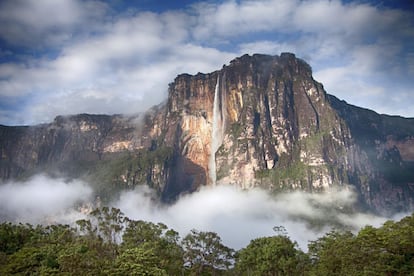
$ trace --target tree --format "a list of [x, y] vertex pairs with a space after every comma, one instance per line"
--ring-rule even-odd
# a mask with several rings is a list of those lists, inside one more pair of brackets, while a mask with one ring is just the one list
[[160, 262], [159, 257], [155, 254], [153, 249], [141, 246], [139, 247], [131, 248], [124, 251], [119, 255], [115, 262], [115, 267], [110, 274], [121, 275], [138, 275], [143, 276], [147, 275], [156, 276], [163, 276], [168, 274], [164, 269], [159, 266]]
[[184, 265], [193, 273], [200, 275], [208, 271], [214, 274], [216, 271], [225, 270], [234, 264], [234, 250], [222, 244], [221, 238], [215, 232], [201, 232], [196, 230], [192, 230], [182, 241], [182, 245], [184, 250]]
[[95, 249], [100, 250], [99, 254], [106, 254], [105, 258], [111, 259], [115, 259], [118, 254], [119, 244], [122, 238], [122, 232], [128, 219], [124, 215], [118, 208], [101, 207], [96, 209], [89, 214], [90, 219], [86, 220], [80, 220], [76, 221], [80, 235], [85, 237], [91, 247], [98, 247]]
[[122, 247], [129, 247], [127, 248], [138, 246], [144, 243], [149, 242], [155, 242], [161, 239], [164, 233], [168, 228], [167, 226], [161, 223], [155, 224], [151, 222], [147, 222], [140, 220], [139, 221], [129, 220], [126, 227], [124, 232], [123, 237]]
[[247, 247], [239, 251], [236, 264], [236, 271], [241, 275], [303, 275], [305, 272], [309, 263], [306, 254], [299, 249], [296, 242], [292, 242], [287, 236], [280, 235], [276, 236], [253, 239]]
[[312, 264], [311, 275], [343, 275], [343, 269], [349, 261], [347, 258], [349, 259], [351, 252], [355, 251], [354, 247], [356, 242], [354, 242], [355, 236], [351, 232], [347, 231], [345, 232], [331, 231], [315, 241], [310, 242], [308, 246], [309, 250], [309, 254]]
[[102, 237], [104, 241], [109, 243], [114, 244], [120, 243], [122, 230], [123, 230], [125, 225], [126, 219], [123, 213], [117, 208], [101, 207], [103, 208], [98, 208], [91, 212], [89, 216], [92, 216], [92, 224], [97, 224], [97, 231], [98, 235]]
[[7, 254], [12, 254], [20, 249], [27, 243], [32, 239], [33, 232], [32, 225], [28, 224], [25, 225], [21, 224], [13, 224], [9, 222], [8, 223], [4, 223], [0, 224], [0, 252]]
[[107, 273], [111, 269], [112, 265], [116, 258], [113, 254], [113, 246], [96, 237], [90, 236], [78, 236], [76, 240], [71, 243], [66, 245], [59, 253], [57, 258], [59, 267], [61, 273], [67, 273], [70, 275], [98, 275]]
[[367, 226], [360, 230], [358, 234], [354, 235], [349, 232], [341, 232], [332, 231], [316, 241], [309, 243], [309, 252], [313, 263], [311, 275], [411, 275], [414, 270], [414, 218], [411, 216], [403, 219], [399, 222], [388, 221], [381, 228], [375, 228], [371, 226]]
[[[7, 262], [0, 270], [0, 274], [4, 273], [5, 275], [14, 274], [47, 274], [58, 273], [60, 268], [58, 261], [58, 257], [61, 251], [71, 243], [75, 238], [75, 231], [67, 225], [38, 226], [34, 228], [30, 225], [12, 225], [11, 228], [15, 230], [10, 233], [9, 240], [20, 240], [18, 250], [10, 251], [7, 257]], [[20, 235], [25, 232], [24, 236]]]
[[164, 269], [171, 275], [177, 275], [181, 274], [183, 267], [183, 251], [179, 244], [178, 245], [179, 237], [178, 232], [168, 228], [167, 226], [161, 223], [155, 224], [151, 222], [139, 221], [129, 221], [123, 236], [123, 241], [121, 245], [121, 252], [131, 249], [137, 248], [151, 248], [154, 254], [159, 257], [159, 267]]

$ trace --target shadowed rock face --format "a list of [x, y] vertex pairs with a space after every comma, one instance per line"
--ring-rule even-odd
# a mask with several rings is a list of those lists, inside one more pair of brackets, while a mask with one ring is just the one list
[[35, 126], [11, 127], [1, 126], [0, 130], [2, 166], [2, 179], [7, 178], [16, 177], [25, 171], [38, 168], [40, 166], [47, 166], [51, 164], [76, 160], [81, 161], [93, 161], [105, 158], [113, 153], [128, 150], [134, 150], [148, 145], [149, 143], [142, 134], [142, 130], [131, 122], [134, 119], [127, 119], [119, 116], [93, 115], [82, 114], [68, 117], [58, 116], [53, 123]]
[[338, 100], [336, 97], [329, 95], [329, 102], [348, 125], [354, 142], [357, 147], [359, 155], [365, 155], [370, 168], [366, 187], [362, 191], [363, 197], [370, 207], [379, 210], [389, 210], [400, 211], [413, 210], [414, 202], [414, 134], [414, 119], [396, 116], [380, 115], [370, 110], [365, 109], [350, 105], [343, 101]]
[[[337, 186], [354, 187], [357, 191], [362, 205], [380, 212], [414, 210], [414, 120], [383, 115], [350, 105], [326, 94], [322, 85], [313, 79], [310, 66], [292, 54], [285, 53], [280, 56], [256, 55], [245, 55], [234, 60], [220, 70], [208, 74], [180, 75], [170, 84], [167, 102], [135, 117], [121, 116], [88, 115], [84, 114], [66, 117], [57, 117], [52, 124], [26, 127], [0, 127], [0, 147], [1, 153], [0, 176], [4, 179], [26, 176], [42, 170], [57, 171], [71, 177], [84, 177], [96, 183], [96, 191], [109, 195], [117, 190], [143, 184], [152, 186], [164, 201], [174, 200], [180, 194], [196, 190], [200, 185], [231, 184], [246, 189], [259, 186], [273, 191], [294, 190], [321, 191]], [[219, 146], [217, 152], [212, 153], [213, 119], [216, 129], [220, 134], [218, 140]], [[208, 176], [215, 175], [215, 182]], [[215, 174], [210, 173], [215, 166]], [[116, 187], [108, 190], [107, 186]]]

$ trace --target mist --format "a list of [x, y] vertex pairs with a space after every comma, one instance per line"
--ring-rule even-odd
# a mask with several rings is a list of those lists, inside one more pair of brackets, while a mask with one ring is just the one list
[[[173, 205], [163, 206], [151, 201], [151, 191], [145, 187], [141, 187], [133, 191], [123, 193], [118, 201], [113, 204], [124, 212], [126, 216], [132, 219], [138, 219], [155, 222], [162, 222], [179, 232], [183, 236], [193, 229], [204, 231], [212, 231], [218, 233], [226, 245], [236, 249], [246, 247], [250, 241], [255, 238], [278, 234], [272, 229], [276, 226], [283, 226], [291, 239], [297, 242], [302, 249], [306, 251], [308, 242], [322, 236], [331, 229], [340, 227], [356, 232], [366, 225], [379, 226], [390, 218], [381, 217], [366, 213], [361, 213], [350, 211], [356, 200], [356, 195], [351, 188], [340, 189], [333, 189], [324, 193], [312, 194], [298, 191], [274, 196], [261, 189], [245, 191], [226, 185], [225, 186], [205, 187], [196, 193], [184, 195]], [[400, 214], [394, 218], [401, 218], [404, 214]], [[316, 221], [320, 223], [317, 225], [311, 225]]]
[[51, 178], [45, 175], [37, 175], [23, 182], [9, 182], [0, 185], [0, 221], [6, 221], [36, 224], [55, 223], [70, 223], [84, 216], [80, 210], [81, 206], [91, 201], [92, 194], [92, 190], [87, 184], [82, 181], [78, 180], [67, 181], [60, 178]]
[[[212, 231], [218, 233], [226, 245], [237, 250], [247, 246], [252, 239], [280, 234], [274, 231], [274, 227], [283, 226], [286, 230], [286, 234], [294, 241], [298, 243], [301, 249], [307, 250], [307, 243], [322, 236], [333, 228], [343, 228], [356, 232], [366, 225], [379, 226], [388, 219], [398, 219], [408, 214], [399, 214], [392, 218], [381, 217], [366, 213], [356, 212], [353, 208], [356, 201], [356, 194], [351, 188], [333, 189], [323, 193], [312, 194], [299, 191], [272, 195], [263, 189], [243, 190], [227, 185], [221, 185], [214, 187], [203, 187], [197, 192], [181, 196], [174, 204], [169, 205], [161, 204], [156, 198], [155, 194], [146, 186], [140, 186], [133, 190], [122, 192], [119, 198], [109, 205], [120, 209], [129, 219], [150, 221], [156, 223], [161, 222], [180, 233], [181, 238], [189, 233], [192, 228], [202, 231]], [[93, 198], [93, 192], [87, 183], [79, 180], [67, 181], [60, 178], [51, 178], [44, 175], [38, 175], [24, 182], [10, 182], [0, 185], [0, 221], [7, 221], [37, 224], [63, 223], [70, 224], [79, 219], [86, 217], [85, 210], [81, 211], [81, 207], [92, 206]]]

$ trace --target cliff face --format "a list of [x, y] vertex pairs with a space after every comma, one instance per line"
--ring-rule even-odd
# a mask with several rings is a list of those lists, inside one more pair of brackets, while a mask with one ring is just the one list
[[155, 130], [154, 118], [159, 109], [155, 107], [145, 115], [128, 117], [117, 115], [112, 116], [83, 114], [71, 116], [58, 116], [52, 123], [34, 126], [22, 126], [16, 127], [0, 126], [0, 176], [2, 180], [16, 179], [23, 179], [37, 173], [44, 173], [71, 178], [83, 177], [93, 184], [97, 193], [108, 198], [113, 194], [124, 188], [132, 187], [139, 184], [146, 183], [160, 190], [164, 184], [166, 177], [165, 164], [169, 153], [169, 149], [160, 149], [153, 154], [154, 142], [152, 135], [156, 135]]
[[413, 210], [414, 200], [414, 118], [404, 118], [397, 116], [380, 115], [372, 111], [360, 108], [339, 100], [336, 97], [329, 95], [329, 102], [348, 125], [359, 154], [366, 156], [370, 169], [365, 177], [366, 181], [361, 192], [365, 201], [373, 208], [380, 210], [395, 210], [400, 211]]
[[[290, 53], [279, 56], [246, 55], [236, 59], [220, 70], [209, 74], [179, 75], [170, 86], [164, 122], [165, 144], [175, 149], [176, 160], [182, 160], [179, 172], [182, 181], [170, 181], [167, 186], [167, 195], [172, 197], [184, 191], [192, 191], [200, 185], [231, 184], [246, 189], [258, 186], [274, 191], [293, 190], [321, 191], [336, 186], [354, 186], [360, 196], [360, 203], [378, 211], [412, 209], [414, 205], [413, 147], [414, 120], [381, 115], [337, 101], [334, 97], [327, 95], [322, 85], [313, 79], [311, 67]], [[380, 132], [375, 126], [381, 127]]]
[[298, 189], [309, 191], [319, 191], [338, 186], [354, 186], [359, 193], [361, 204], [379, 211], [414, 210], [414, 120], [382, 115], [346, 104], [326, 94], [322, 85], [314, 80], [310, 66], [292, 54], [278, 56], [256, 55], [237, 58], [221, 69], [210, 74], [180, 75], [170, 84], [167, 102], [138, 117], [78, 115], [70, 117], [58, 117], [52, 124], [30, 127], [0, 127], [1, 168], [0, 173], [3, 179], [17, 177], [42, 168], [58, 167], [59, 171], [71, 171], [71, 175], [77, 177], [88, 177], [101, 184], [97, 190], [108, 195], [115, 189], [107, 189], [107, 185], [121, 189], [145, 183], [156, 189], [164, 201], [172, 200], [182, 193], [194, 191], [201, 185], [215, 185], [230, 184], [245, 189], [259, 186], [275, 192]]
[[125, 150], [133, 150], [141, 147], [145, 142], [139, 141], [140, 133], [132, 126], [125, 121], [125, 125], [120, 123], [124, 120], [119, 116], [92, 115], [82, 114], [80, 115], [65, 117], [59, 116], [50, 124], [41, 125], [30, 127], [0, 127], [1, 147], [1, 151], [2, 161], [9, 166], [2, 166], [2, 177], [7, 178], [16, 177], [25, 171], [35, 169], [39, 166], [75, 160], [89, 161], [100, 160], [109, 154]]

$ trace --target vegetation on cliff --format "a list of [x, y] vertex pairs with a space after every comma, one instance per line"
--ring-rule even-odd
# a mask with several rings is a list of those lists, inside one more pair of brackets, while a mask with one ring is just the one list
[[133, 152], [126, 152], [122, 154], [117, 158], [106, 160], [102, 160], [95, 162], [90, 162], [88, 170], [84, 170], [84, 176], [94, 187], [95, 192], [106, 202], [114, 198], [114, 196], [125, 190], [131, 190], [140, 185], [147, 185], [156, 191], [160, 195], [166, 180], [165, 177], [166, 169], [171, 165], [173, 152], [172, 148], [164, 147], [155, 148], [151, 150], [144, 149]]

